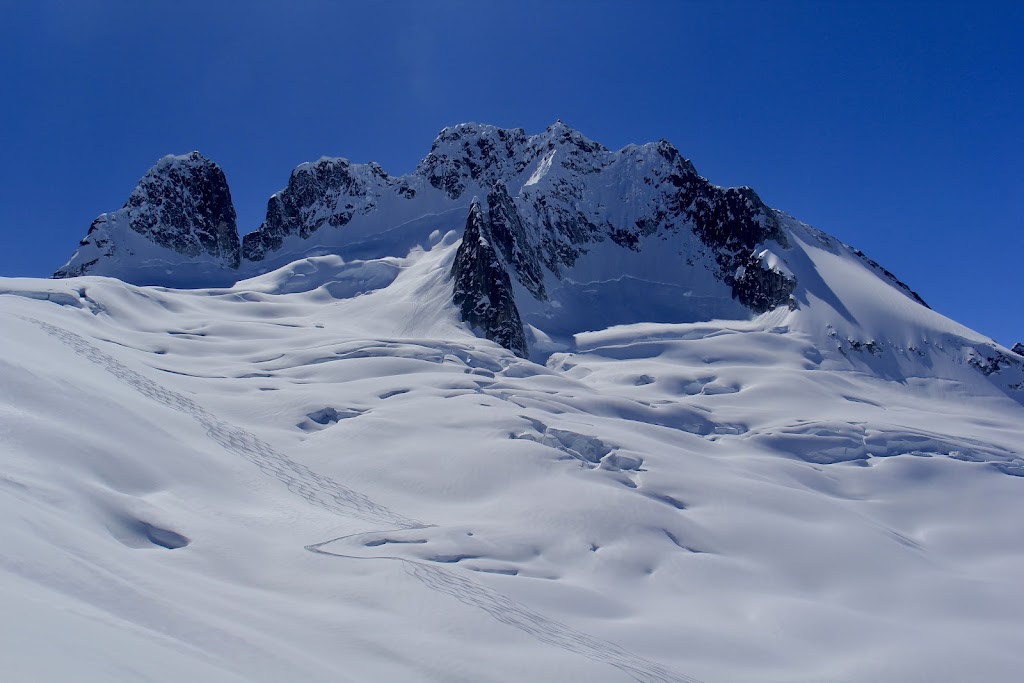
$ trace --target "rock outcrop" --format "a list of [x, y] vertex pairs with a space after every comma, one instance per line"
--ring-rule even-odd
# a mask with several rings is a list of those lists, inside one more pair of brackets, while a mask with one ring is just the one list
[[286, 239], [293, 236], [301, 240], [307, 240], [315, 233], [324, 228], [339, 229], [346, 225], [356, 216], [371, 214], [377, 207], [377, 198], [387, 190], [395, 199], [410, 200], [416, 196], [416, 191], [410, 186], [408, 178], [392, 178], [377, 164], [352, 164], [348, 159], [323, 157], [316, 162], [302, 164], [293, 171], [285, 189], [273, 195], [269, 200], [265, 221], [257, 230], [244, 236], [242, 243], [242, 253], [245, 260], [258, 263], [282, 248]]
[[[226, 179], [221, 168], [198, 152], [185, 155], [164, 157], [145, 174], [120, 210], [102, 215], [93, 221], [77, 252], [54, 276], [59, 278], [90, 274], [118, 274], [114, 262], [140, 262], [146, 259], [158, 259], [163, 267], [200, 262], [227, 269], [237, 269], [240, 262], [240, 247], [235, 211]], [[124, 233], [127, 229], [139, 237], [134, 239]]]
[[462, 242], [457, 251], [452, 267], [453, 289], [453, 301], [459, 308], [462, 320], [481, 332], [486, 338], [494, 341], [522, 357], [527, 357], [527, 347], [522, 322], [515, 301], [511, 279], [499, 252], [494, 248], [492, 231], [478, 203], [474, 202], [470, 208]]

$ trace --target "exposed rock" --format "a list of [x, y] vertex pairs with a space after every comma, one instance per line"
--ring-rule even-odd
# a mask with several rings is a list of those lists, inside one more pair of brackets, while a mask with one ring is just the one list
[[1018, 366], [1022, 363], [1018, 358], [1010, 356], [994, 348], [989, 348], [986, 355], [977, 350], [971, 353], [967, 362], [973, 367], [986, 376], [999, 372], [1006, 368]]
[[1018, 342], [1012, 347], [1011, 351], [1019, 355], [1024, 356], [1024, 344]]
[[202, 156], [199, 152], [191, 152], [183, 161], [177, 158], [165, 159], [144, 177], [127, 202], [132, 229], [141, 234], [149, 235], [159, 244], [191, 257], [204, 253], [222, 257], [232, 268], [239, 265], [239, 242], [235, 213], [225, 175], [218, 165]]
[[678, 163], [681, 158], [667, 142], [662, 141], [658, 149], [668, 158], [677, 160], [677, 172], [670, 177], [679, 192], [671, 199], [670, 206], [688, 218], [694, 232], [713, 252], [720, 276], [732, 289], [732, 295], [745, 306], [760, 314], [788, 302], [797, 283], [794, 277], [763, 265], [756, 249], [771, 239], [783, 247], [789, 247], [778, 218], [750, 187], [722, 189], [698, 176], [689, 162]]
[[94, 220], [74, 257], [53, 275], [58, 278], [92, 274], [102, 262], [121, 255], [123, 237], [120, 233], [126, 227], [152, 243], [184, 257], [183, 261], [194, 260], [210, 261], [224, 268], [236, 269], [239, 265], [240, 248], [235, 213], [226, 179], [220, 167], [196, 151], [186, 155], [164, 157], [144, 175], [121, 210], [101, 216]]
[[492, 237], [507, 262], [512, 265], [520, 281], [535, 298], [542, 301], [547, 298], [541, 261], [536, 250], [535, 241], [528, 232], [527, 228], [503, 182], [498, 181], [487, 196], [488, 212], [488, 221]]
[[[375, 207], [367, 195], [367, 179], [356, 173], [347, 159], [325, 157], [316, 162], [301, 165], [292, 172], [287, 187], [270, 198], [265, 221], [255, 232], [245, 235], [242, 241], [242, 255], [249, 261], [260, 261], [269, 253], [281, 248], [286, 237], [294, 235], [305, 239], [325, 225], [338, 228], [347, 224], [358, 211], [366, 213]], [[364, 166], [375, 179], [387, 182], [388, 176], [376, 163]]]
[[457, 251], [452, 270], [452, 275], [454, 282], [453, 301], [460, 309], [462, 320], [483, 333], [485, 337], [509, 349], [522, 358], [527, 356], [527, 347], [521, 319], [514, 300], [511, 280], [499, 254], [492, 245], [493, 241], [490, 228], [478, 203], [474, 202], [470, 209], [462, 242]]
[[461, 197], [470, 183], [489, 188], [496, 181], [523, 171], [536, 155], [536, 150], [527, 150], [528, 139], [523, 129], [502, 129], [487, 125], [468, 123], [443, 129], [434, 142], [430, 152], [417, 167], [416, 174], [425, 178], [434, 188], [444, 191], [449, 198], [454, 200]]
[[[264, 223], [239, 243], [226, 182], [220, 169], [197, 153], [163, 159], [143, 179], [122, 210], [97, 218], [71, 261], [56, 276], [88, 274], [112, 275], [141, 285], [212, 286], [255, 275], [313, 254], [338, 254], [345, 258], [404, 256], [415, 246], [428, 244], [431, 231], [452, 229], [452, 215], [462, 216], [474, 195], [485, 199], [477, 207], [476, 236], [469, 233], [453, 272], [463, 288], [459, 302], [465, 320], [518, 353], [526, 353], [521, 321], [565, 321], [564, 334], [579, 320], [572, 316], [600, 291], [605, 296], [621, 282], [624, 293], [607, 314], [586, 322], [605, 326], [636, 321], [627, 311], [644, 309], [649, 299], [660, 323], [706, 316], [757, 314], [785, 305], [795, 307], [797, 282], [788, 265], [789, 218], [771, 209], [749, 187], [720, 188], [699, 175], [691, 162], [666, 140], [611, 151], [559, 121], [537, 135], [472, 122], [443, 129], [413, 173], [393, 177], [376, 163], [360, 164], [328, 157], [295, 168], [285, 188], [270, 198]], [[876, 273], [924, 305], [920, 297], [877, 263], [854, 251]], [[815, 230], [818, 241], [835, 254], [849, 248]], [[178, 260], [148, 250], [148, 243], [181, 256]], [[188, 269], [199, 262], [205, 270]]]
[[766, 312], [790, 301], [796, 285], [796, 279], [777, 270], [765, 266], [756, 254], [749, 254], [741, 267], [732, 275], [727, 278], [732, 287], [732, 295], [750, 309], [758, 313]]

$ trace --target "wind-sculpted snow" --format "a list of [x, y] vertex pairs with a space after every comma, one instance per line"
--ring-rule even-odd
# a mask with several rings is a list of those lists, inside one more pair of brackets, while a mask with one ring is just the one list
[[[292, 492], [312, 504], [339, 515], [355, 518], [376, 524], [392, 524], [403, 530], [426, 529], [429, 525], [395, 513], [365, 496], [290, 459], [259, 438], [214, 416], [194, 401], [140, 375], [73, 332], [36, 319], [26, 319], [148, 398], [162, 405], [190, 416], [204, 428], [208, 436], [224, 448], [257, 466], [263, 473], [280, 481]], [[632, 654], [613, 644], [577, 631], [548, 618], [480, 584], [442, 568], [397, 557], [380, 557], [402, 562], [407, 573], [432, 590], [449, 595], [468, 605], [480, 608], [502, 623], [518, 629], [542, 642], [617, 668], [641, 683], [696, 683], [696, 679], [678, 674], [662, 666]], [[190, 541], [178, 533], [145, 525], [145, 532], [155, 544], [168, 548], [180, 548]], [[334, 555], [320, 547], [334, 541], [306, 546], [311, 552]]]
[[[532, 358], [521, 358], [468, 329], [451, 300], [458, 234], [437, 232], [406, 256], [311, 256], [225, 289], [180, 290], [132, 286], [106, 278], [48, 281], [13, 278], [0, 283], [0, 514], [0, 604], [16, 680], [305, 680], [439, 680], [736, 681], [1015, 680], [1024, 666], [1024, 550], [1018, 540], [1022, 503], [1022, 425], [1022, 357], [926, 308], [849, 248], [779, 213], [790, 247], [758, 249], [758, 264], [796, 275], [795, 303], [758, 315], [657, 323], [659, 298], [628, 280], [595, 282], [579, 260], [574, 281], [544, 282], [551, 300], [588, 302], [568, 324], [536, 307], [520, 311]], [[531, 230], [503, 199], [495, 213], [494, 257], [528, 265], [536, 254], [516, 247]], [[560, 148], [521, 171], [535, 190], [559, 178]], [[637, 256], [621, 236], [593, 249]], [[439, 161], [438, 184], [456, 190], [459, 180]], [[605, 329], [628, 309], [642, 318]], [[359, 212], [340, 230], [359, 229]]]
[[290, 491], [304, 498], [312, 504], [340, 515], [355, 517], [369, 522], [392, 524], [404, 527], [420, 527], [424, 524], [395, 513], [337, 482], [319, 475], [277, 451], [263, 440], [214, 416], [191, 399], [165, 388], [125, 366], [78, 335], [67, 330], [38, 320], [30, 320], [48, 334], [58, 339], [95, 364], [99, 365], [146, 397], [162, 405], [190, 416], [204, 427], [209, 437], [227, 450], [240, 456], [259, 467], [262, 472], [281, 481]]
[[972, 462], [988, 463], [1002, 472], [1024, 477], [1024, 457], [1021, 453], [963, 436], [958, 437], [904, 427], [872, 423], [851, 423], [832, 421], [805, 421], [783, 427], [771, 433], [753, 434], [750, 439], [771, 448], [819, 464], [831, 464], [907, 455], [922, 457], [945, 457]]
[[433, 589], [449, 594], [464, 603], [482, 609], [501, 622], [519, 629], [543, 642], [584, 656], [619, 669], [638, 681], [664, 683], [688, 682], [695, 683], [697, 679], [681, 675], [654, 663], [638, 657], [610, 643], [588, 636], [547, 618], [521, 605], [482, 585], [435, 566], [405, 561], [406, 571]]
[[[465, 604], [482, 610], [502, 623], [522, 631], [542, 642], [586, 657], [595, 661], [615, 667], [637, 681], [655, 683], [698, 683], [697, 679], [682, 675], [660, 665], [637, 656], [613, 644], [577, 631], [545, 616], [477, 582], [431, 563], [415, 561], [397, 556], [375, 555], [361, 556], [341, 554], [323, 548], [344, 539], [335, 539], [306, 547], [309, 551], [321, 554], [352, 559], [369, 559], [398, 561], [402, 563], [407, 574], [414, 577], [430, 589], [447, 594]], [[454, 561], [447, 557], [438, 561]]]

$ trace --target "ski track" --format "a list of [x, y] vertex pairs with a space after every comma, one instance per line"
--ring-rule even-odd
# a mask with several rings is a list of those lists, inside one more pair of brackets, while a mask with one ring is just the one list
[[[194, 418], [213, 440], [226, 450], [257, 466], [263, 473], [281, 481], [289, 490], [312, 504], [338, 515], [395, 527], [399, 530], [421, 529], [433, 526], [398, 514], [359, 493], [292, 460], [255, 435], [216, 417], [188, 397], [168, 389], [132, 370], [79, 335], [64, 328], [29, 317], [22, 317], [151, 400]], [[481, 609], [500, 622], [518, 629], [542, 642], [616, 668], [642, 683], [699, 683], [698, 679], [683, 675], [631, 653], [614, 644], [575, 630], [540, 614], [481, 584], [443, 568], [401, 557], [355, 557], [322, 550], [321, 546], [341, 539], [332, 539], [304, 547], [312, 553], [350, 559], [370, 559], [400, 561], [407, 573], [432, 590], [449, 595], [467, 605]]]
[[366, 496], [314, 472], [307, 467], [290, 459], [259, 438], [214, 416], [191, 399], [166, 388], [130, 369], [73, 332], [38, 320], [26, 318], [92, 362], [100, 366], [145, 396], [160, 404], [190, 416], [206, 429], [208, 436], [225, 449], [256, 465], [265, 474], [279, 480], [292, 492], [304, 498], [312, 504], [339, 515], [353, 517], [377, 524], [384, 523], [404, 528], [420, 528], [428, 525], [397, 514], [371, 500]]

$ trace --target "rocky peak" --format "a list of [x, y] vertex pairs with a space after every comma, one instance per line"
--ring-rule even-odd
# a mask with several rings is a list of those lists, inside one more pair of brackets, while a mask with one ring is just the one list
[[[102, 215], [93, 222], [79, 249], [69, 262], [55, 273], [54, 277], [68, 277], [87, 274], [107, 274], [100, 262], [117, 257], [119, 248], [129, 250], [123, 256], [129, 257], [150, 243], [188, 259], [211, 262], [233, 269], [239, 267], [240, 247], [235, 213], [225, 175], [219, 166], [196, 151], [186, 155], [163, 157], [145, 174], [119, 211]], [[143, 241], [127, 239], [122, 234], [125, 228], [142, 237]], [[172, 260], [166, 257], [163, 262], [170, 264]]]
[[558, 146], [564, 146], [577, 149], [587, 153], [609, 152], [609, 150], [599, 143], [589, 139], [579, 132], [558, 119], [555, 123], [549, 126], [539, 138], [546, 139], [549, 147]]
[[1014, 344], [1011, 350], [1012, 352], [1022, 356], [1024, 356], [1024, 344], [1018, 342]]
[[486, 338], [494, 341], [522, 357], [527, 357], [527, 346], [521, 318], [515, 302], [511, 279], [501, 256], [494, 248], [494, 240], [490, 226], [479, 203], [474, 200], [470, 208], [462, 242], [457, 251], [452, 267], [453, 289], [453, 302], [459, 307], [462, 320], [481, 332]]
[[232, 267], [237, 267], [239, 262], [239, 242], [235, 213], [225, 175], [219, 166], [195, 150], [188, 155], [164, 157], [143, 177], [126, 203], [131, 228], [138, 233], [149, 236], [158, 244], [188, 256], [207, 254], [223, 258]]
[[269, 253], [281, 248], [286, 237], [296, 235], [305, 239], [325, 225], [337, 228], [344, 226], [359, 212], [365, 213], [373, 209], [375, 205], [368, 190], [372, 184], [389, 183], [389, 177], [378, 164], [359, 165], [351, 163], [348, 159], [336, 157], [321, 157], [318, 161], [301, 164], [292, 171], [286, 188], [272, 196], [268, 202], [266, 220], [256, 231], [245, 236], [242, 242], [242, 255], [249, 261], [260, 261]]
[[[534, 301], [546, 306], [552, 283], [557, 283], [592, 251], [608, 241], [631, 252], [663, 251], [666, 239], [677, 245], [680, 260], [692, 268], [705, 269], [725, 288], [723, 293], [757, 314], [789, 302], [797, 280], [768, 261], [765, 248], [770, 241], [785, 249], [787, 241], [778, 219], [751, 188], [718, 188], [703, 178], [669, 141], [632, 146], [613, 152], [558, 121], [539, 134], [527, 137], [521, 129], [507, 130], [473, 123], [443, 129], [416, 173], [454, 201], [472, 192], [486, 192], [486, 204], [477, 207], [487, 248], [476, 248], [460, 255], [464, 262], [475, 255], [490, 261], [496, 253], [504, 270]], [[610, 266], [597, 277], [613, 280], [625, 274]], [[519, 301], [520, 310], [536, 309], [532, 302]], [[467, 313], [463, 318], [481, 329], [487, 329]], [[604, 256], [605, 263], [616, 264], [620, 258]], [[594, 267], [586, 266], [588, 277], [596, 277]]]
[[504, 129], [482, 124], [468, 123], [443, 129], [434, 142], [429, 153], [419, 164], [415, 173], [423, 177], [435, 188], [442, 191], [452, 200], [460, 198], [470, 184], [488, 187], [498, 180], [508, 178], [522, 172], [537, 155], [536, 151], [531, 152], [528, 144], [530, 140], [522, 129]]

